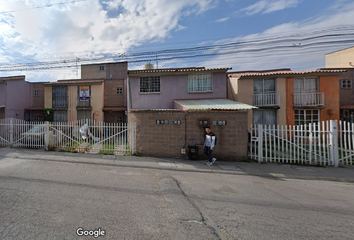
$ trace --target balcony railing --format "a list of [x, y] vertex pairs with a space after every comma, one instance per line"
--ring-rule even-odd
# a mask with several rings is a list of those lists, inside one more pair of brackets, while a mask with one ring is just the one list
[[91, 104], [91, 99], [90, 97], [88, 98], [83, 99], [81, 98], [77, 98], [77, 108], [88, 108], [92, 107]]
[[324, 93], [322, 92], [318, 92], [314, 93], [294, 93], [294, 106], [324, 106]]
[[280, 102], [280, 95], [277, 93], [270, 93], [268, 94], [257, 94], [253, 95], [253, 105], [257, 106], [258, 107], [266, 107], [279, 106]]

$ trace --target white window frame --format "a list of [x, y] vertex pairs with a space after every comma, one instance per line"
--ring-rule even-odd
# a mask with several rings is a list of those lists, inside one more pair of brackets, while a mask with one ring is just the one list
[[[160, 76], [150, 76], [148, 77], [140, 77], [139, 85], [139, 89], [140, 93], [144, 94], [145, 93], [160, 93], [161, 89], [161, 80]], [[142, 90], [142, 89], [147, 89], [143, 91]], [[142, 86], [145, 85], [147, 86]]]
[[116, 94], [121, 94], [119, 95], [123, 94], [123, 88], [122, 87], [118, 87], [117, 89], [116, 87]]
[[341, 89], [352, 89], [352, 80], [346, 79], [341, 79], [340, 81]]
[[105, 70], [105, 66], [99, 66], [99, 71], [104, 71]]
[[34, 96], [37, 97], [39, 96], [39, 90], [34, 90]]
[[[317, 77], [310, 77], [306, 78], [295, 78], [294, 81], [294, 93], [318, 93], [319, 91], [319, 81]], [[312, 87], [313, 89], [310, 88]]]
[[[294, 117], [295, 125], [306, 125], [312, 123], [316, 123], [320, 121], [320, 110], [318, 109], [298, 109], [294, 110]], [[303, 114], [303, 119], [297, 118], [302, 115], [302, 114], [297, 113], [297, 111], [302, 111]], [[312, 116], [316, 116], [314, 113], [316, 111], [317, 113], [317, 119], [316, 121], [315, 118]], [[308, 120], [308, 117], [310, 117], [310, 120]], [[310, 111], [311, 111], [311, 113], [307, 112]]]
[[210, 73], [198, 73], [194, 74], [189, 74], [188, 77], [188, 91], [189, 93], [202, 92], [212, 92], [213, 90], [213, 75]]

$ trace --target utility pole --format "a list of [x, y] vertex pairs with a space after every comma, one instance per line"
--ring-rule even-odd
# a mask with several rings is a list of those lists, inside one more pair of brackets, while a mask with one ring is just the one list
[[78, 65], [77, 64], [80, 59], [77, 57], [76, 58], [76, 64], [77, 76], [77, 80], [78, 78]]

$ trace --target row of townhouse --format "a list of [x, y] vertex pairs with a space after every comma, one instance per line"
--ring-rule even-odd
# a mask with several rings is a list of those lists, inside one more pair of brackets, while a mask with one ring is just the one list
[[140, 109], [175, 109], [175, 100], [210, 99], [229, 99], [258, 107], [248, 112], [248, 124], [273, 124], [296, 125], [332, 119], [342, 119], [354, 115], [354, 94], [352, 86], [354, 72], [352, 68], [344, 68], [336, 69], [328, 68], [303, 72], [286, 69], [259, 71], [228, 72], [228, 68], [207, 69], [203, 68], [179, 68], [134, 70], [128, 71], [126, 62], [113, 63], [82, 65], [82, 79], [60, 80], [53, 82], [25, 82], [25, 76], [0, 77], [0, 118], [10, 117], [41, 122], [44, 118], [44, 109], [53, 109], [53, 121], [70, 121], [88, 118], [108, 122], [127, 122], [127, 114], [129, 110]]

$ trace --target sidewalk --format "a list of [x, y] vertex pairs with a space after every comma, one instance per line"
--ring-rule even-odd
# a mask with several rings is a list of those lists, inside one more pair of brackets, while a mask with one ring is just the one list
[[151, 157], [122, 156], [91, 154], [44, 151], [43, 149], [0, 148], [0, 163], [2, 158], [13, 158], [51, 161], [102, 165], [122, 167], [144, 168], [151, 169], [182, 171], [227, 174], [250, 175], [273, 179], [284, 179], [288, 178], [292, 179], [315, 180], [337, 181], [354, 183], [354, 166], [341, 167], [337, 168], [331, 167], [322, 167], [300, 166], [295, 165], [271, 163], [263, 164], [243, 162], [234, 162], [218, 161], [211, 167], [205, 165], [205, 161], [192, 161], [184, 159], [157, 158]]

